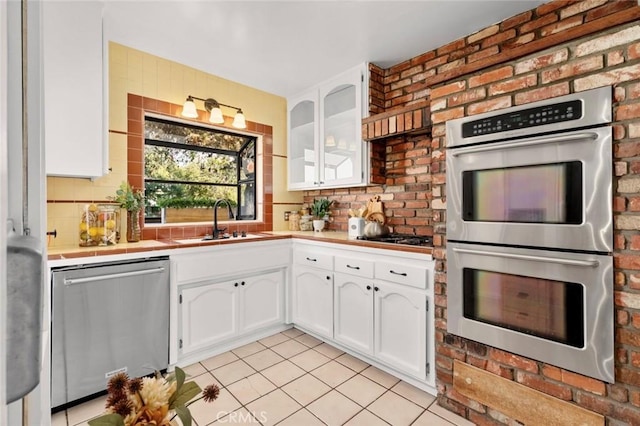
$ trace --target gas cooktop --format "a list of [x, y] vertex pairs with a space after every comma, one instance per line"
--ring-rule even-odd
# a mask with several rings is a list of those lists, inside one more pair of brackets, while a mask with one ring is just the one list
[[376, 242], [380, 242], [396, 244], [401, 244], [419, 246], [433, 246], [433, 240], [431, 236], [423, 236], [408, 234], [400, 234], [392, 233], [385, 236], [372, 237], [362, 236], [356, 239]]

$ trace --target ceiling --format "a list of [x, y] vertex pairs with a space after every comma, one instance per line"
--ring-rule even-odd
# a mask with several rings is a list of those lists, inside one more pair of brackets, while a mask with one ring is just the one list
[[203, 1], [105, 0], [104, 20], [107, 39], [267, 92], [285, 97], [299, 92], [362, 62], [371, 62], [386, 68], [470, 34], [519, 13], [536, 7], [545, 2], [537, 0], [395, 1], [362, 0], [358, 1], [306, 0], [271, 1], [267, 0], [247, 1]]

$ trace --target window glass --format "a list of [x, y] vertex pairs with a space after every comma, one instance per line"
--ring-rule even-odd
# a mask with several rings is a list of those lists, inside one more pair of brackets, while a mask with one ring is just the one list
[[214, 215], [211, 209], [216, 200], [223, 198], [229, 200], [233, 206], [235, 220], [251, 220], [256, 218], [255, 198], [256, 160], [256, 137], [248, 136], [206, 127], [168, 121], [152, 117], [145, 117], [144, 173], [145, 187], [145, 223], [177, 223], [210, 221]]

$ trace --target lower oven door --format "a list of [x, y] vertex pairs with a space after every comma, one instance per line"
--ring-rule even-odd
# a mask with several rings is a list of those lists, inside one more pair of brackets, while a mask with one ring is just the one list
[[447, 328], [450, 333], [569, 370], [614, 383], [613, 337], [613, 265], [611, 256], [513, 248], [449, 242], [447, 248], [448, 305]]

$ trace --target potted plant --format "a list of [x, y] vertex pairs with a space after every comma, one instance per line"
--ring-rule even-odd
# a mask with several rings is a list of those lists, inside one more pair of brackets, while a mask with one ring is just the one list
[[[191, 222], [198, 222], [211, 221], [213, 216], [213, 208], [218, 198], [194, 197], [187, 196], [183, 197], [171, 197], [162, 198], [157, 201], [157, 206], [162, 209], [162, 223]], [[228, 220], [228, 211], [226, 205], [218, 210], [218, 217], [223, 220]], [[232, 200], [230, 200], [231, 204], [235, 207], [238, 205]]]
[[144, 206], [144, 199], [142, 191], [134, 189], [128, 182], [122, 182], [120, 186], [116, 191], [116, 196], [109, 198], [127, 211], [127, 242], [135, 242], [140, 241], [141, 230], [140, 227], [140, 213]]
[[315, 231], [319, 232], [324, 229], [326, 217], [329, 215], [329, 209], [333, 202], [325, 198], [321, 198], [319, 199], [315, 199], [311, 205], [311, 212], [314, 218], [313, 223], [313, 227]]

